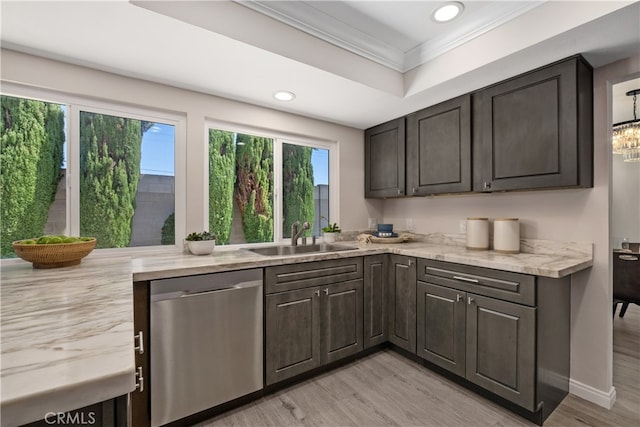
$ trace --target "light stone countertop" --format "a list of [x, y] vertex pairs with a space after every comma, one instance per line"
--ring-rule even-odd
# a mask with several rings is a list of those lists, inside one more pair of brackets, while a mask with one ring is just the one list
[[19, 260], [1, 263], [1, 405], [2, 426], [15, 426], [45, 418], [48, 412], [60, 412], [79, 408], [129, 393], [135, 389], [133, 297], [131, 262], [129, 257], [92, 258], [90, 254], [79, 266], [51, 269], [33, 269], [30, 263]]
[[419, 237], [416, 241], [394, 244], [361, 243], [356, 240], [336, 242], [336, 244], [350, 247], [354, 249], [338, 252], [302, 254], [298, 255], [268, 256], [260, 255], [244, 249], [229, 249], [217, 247], [211, 255], [195, 256], [172, 251], [132, 259], [133, 276], [135, 281], [141, 281], [249, 268], [256, 268], [277, 265], [388, 253], [445, 261], [513, 272], [555, 278], [560, 278], [592, 266], [592, 244], [577, 242], [557, 242], [545, 240], [521, 239], [521, 254], [501, 254], [491, 250], [467, 250], [464, 245], [464, 236], [435, 233]]
[[288, 256], [264, 256], [246, 250], [217, 247], [212, 255], [198, 256], [184, 254], [174, 249], [149, 252], [143, 256], [124, 257], [95, 252], [85, 258], [79, 266], [47, 270], [32, 269], [31, 264], [20, 260], [3, 260], [1, 264], [2, 390], [1, 400], [2, 426], [13, 426], [43, 418], [48, 411], [56, 412], [74, 409], [122, 395], [134, 390], [135, 378], [132, 282], [198, 274], [349, 257], [391, 253], [555, 278], [563, 277], [592, 266], [592, 243], [570, 243], [522, 239], [520, 254], [506, 255], [490, 251], [466, 250], [463, 236], [436, 233], [417, 237], [417, 241], [395, 244], [369, 244], [352, 241], [336, 242], [354, 249], [337, 252]]

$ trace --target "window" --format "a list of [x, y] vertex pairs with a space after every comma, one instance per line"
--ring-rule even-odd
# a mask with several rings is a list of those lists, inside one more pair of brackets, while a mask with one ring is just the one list
[[175, 244], [175, 234], [172, 224], [175, 205], [174, 145], [175, 133], [173, 125], [85, 111], [80, 111], [79, 148], [79, 203], [80, 235], [97, 237], [98, 247], [113, 248]]
[[310, 223], [311, 229], [306, 235], [320, 236], [322, 227], [328, 224], [329, 218], [329, 150], [325, 148], [318, 148], [290, 143], [282, 143], [282, 186], [283, 238], [291, 238], [291, 225], [297, 221]]
[[11, 241], [47, 234], [79, 235], [97, 237], [97, 248], [118, 248], [163, 245], [173, 245], [175, 241], [175, 145], [177, 120], [150, 115], [143, 111], [123, 111], [96, 106], [82, 106], [74, 99], [60, 104], [19, 97], [1, 95], [3, 117], [0, 183], [2, 196], [0, 237], [2, 244], [2, 257], [14, 257]]
[[312, 228], [305, 232], [306, 236], [320, 236], [322, 227], [330, 221], [330, 179], [329, 168], [333, 144], [312, 141], [298, 142], [277, 138], [237, 132], [210, 127], [208, 131], [209, 175], [209, 230], [216, 235], [218, 244], [234, 244], [272, 242], [291, 237], [291, 227], [294, 222], [309, 222]]
[[13, 97], [1, 96], [2, 125], [0, 135], [0, 236], [2, 257], [14, 257], [11, 243], [16, 240], [39, 236], [43, 234], [62, 234], [66, 228], [66, 179], [63, 164], [65, 137], [65, 107], [58, 104]]

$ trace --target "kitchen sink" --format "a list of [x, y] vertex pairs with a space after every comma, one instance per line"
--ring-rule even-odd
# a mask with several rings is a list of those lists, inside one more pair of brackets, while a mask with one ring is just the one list
[[245, 248], [245, 249], [258, 254], [268, 256], [294, 255], [298, 254], [315, 253], [321, 253], [351, 250], [357, 249], [357, 247], [344, 246], [322, 243], [320, 244], [301, 245], [293, 246], [284, 245], [250, 248]]

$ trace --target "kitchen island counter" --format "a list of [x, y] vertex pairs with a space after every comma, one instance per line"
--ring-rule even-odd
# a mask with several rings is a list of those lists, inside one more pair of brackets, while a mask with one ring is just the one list
[[2, 391], [1, 409], [3, 426], [15, 426], [42, 419], [53, 414], [79, 408], [127, 394], [135, 389], [134, 340], [131, 261], [129, 257], [94, 257], [90, 255], [78, 266], [41, 270], [32, 268], [31, 263], [15, 260], [2, 263], [1, 306], [2, 341], [1, 346], [2, 367], [1, 371]]

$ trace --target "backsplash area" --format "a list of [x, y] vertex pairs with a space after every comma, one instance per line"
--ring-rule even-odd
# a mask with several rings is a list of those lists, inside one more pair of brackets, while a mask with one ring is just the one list
[[[593, 244], [589, 242], [568, 242], [549, 240], [521, 238], [520, 241], [520, 251], [524, 253], [552, 255], [580, 256], [584, 255], [593, 256]], [[466, 233], [461, 233], [452, 234], [444, 233], [431, 233], [423, 234], [406, 232], [415, 236], [413, 241], [451, 246], [466, 247]], [[354, 241], [358, 235], [364, 233], [371, 233], [371, 230], [357, 230], [355, 231], [343, 231], [340, 235], [338, 240], [343, 241]], [[398, 231], [398, 235], [404, 232]], [[490, 240], [490, 248], [493, 244]]]

